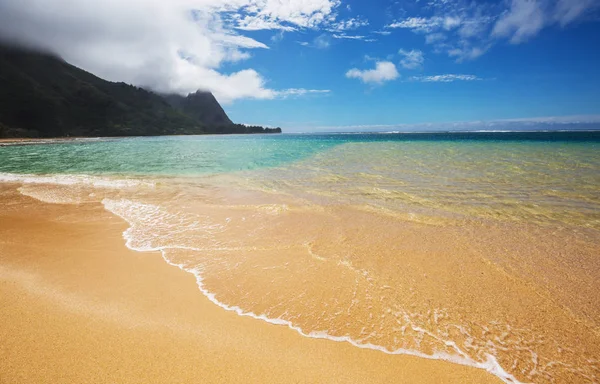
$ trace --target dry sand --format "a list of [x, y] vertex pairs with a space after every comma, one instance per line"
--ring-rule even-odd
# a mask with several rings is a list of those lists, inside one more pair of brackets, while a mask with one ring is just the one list
[[273, 325], [226, 311], [212, 303], [199, 292], [194, 276], [166, 264], [159, 253], [138, 253], [126, 249], [122, 235], [127, 223], [107, 212], [98, 204], [64, 205], [46, 204], [18, 194], [14, 187], [0, 187], [0, 383], [226, 383], [230, 382], [273, 383], [488, 383], [501, 381], [485, 371], [446, 362], [399, 355], [387, 355], [377, 351], [356, 348], [346, 343], [307, 338], [284, 326]]

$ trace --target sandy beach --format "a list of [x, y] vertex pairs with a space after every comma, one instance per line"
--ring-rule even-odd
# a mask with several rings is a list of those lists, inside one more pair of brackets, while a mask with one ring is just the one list
[[0, 0], [0, 384], [257, 383], [600, 384], [600, 56], [596, 47], [600, 29], [600, 0], [421, 1], [309, 0], [108, 0]]
[[0, 298], [2, 310], [0, 325], [0, 383], [190, 383], [194, 382], [213, 383], [242, 382], [271, 383], [496, 383], [501, 381], [483, 370], [409, 356], [396, 356], [358, 348], [346, 343], [306, 338], [284, 326], [273, 325], [225, 311], [200, 294], [193, 276], [165, 263], [159, 253], [138, 253], [126, 249], [121, 235], [128, 225], [96, 204], [66, 205], [46, 204], [21, 195], [11, 186], [3, 186], [0, 201]]

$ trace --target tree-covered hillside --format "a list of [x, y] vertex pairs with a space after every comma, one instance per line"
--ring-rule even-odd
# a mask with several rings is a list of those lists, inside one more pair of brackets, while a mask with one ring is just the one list
[[[170, 102], [159, 95], [128, 84], [108, 82], [69, 64], [58, 57], [0, 45], [0, 137], [57, 137], [80, 136], [144, 136], [181, 134], [282, 132], [280, 129], [251, 128], [231, 122], [212, 94], [204, 92], [193, 93], [186, 98], [179, 96], [169, 96]], [[180, 105], [173, 103], [174, 98]]]

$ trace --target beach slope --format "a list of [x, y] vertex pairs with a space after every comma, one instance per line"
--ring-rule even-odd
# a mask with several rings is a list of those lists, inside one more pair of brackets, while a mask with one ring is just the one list
[[499, 383], [499, 379], [482, 370], [418, 357], [387, 355], [377, 351], [356, 348], [346, 343], [307, 338], [284, 326], [278, 326], [228, 312], [215, 305], [199, 292], [194, 276], [166, 264], [159, 253], [136, 253], [126, 248], [121, 234], [128, 225], [96, 204], [66, 205], [46, 204], [19, 194], [14, 186], [0, 186], [0, 348], [0, 383], [239, 383]]

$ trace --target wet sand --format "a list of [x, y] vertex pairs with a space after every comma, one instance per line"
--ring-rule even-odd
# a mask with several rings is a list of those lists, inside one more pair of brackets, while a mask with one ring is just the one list
[[498, 379], [485, 371], [446, 362], [407, 356], [389, 355], [376, 351], [357, 348], [346, 343], [306, 338], [286, 327], [274, 325], [226, 311], [212, 303], [199, 292], [194, 276], [166, 264], [158, 252], [138, 253], [126, 249], [122, 235], [128, 224], [96, 203], [74, 205], [46, 204], [19, 194], [15, 187], [0, 186], [0, 357], [0, 383], [219, 383], [235, 382], [284, 383], [499, 383]]
[[61, 143], [79, 140], [93, 140], [96, 138], [71, 137], [66, 138], [0, 138], [0, 146], [17, 145], [31, 145], [38, 144]]

